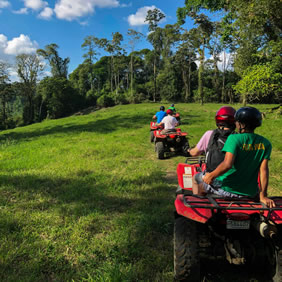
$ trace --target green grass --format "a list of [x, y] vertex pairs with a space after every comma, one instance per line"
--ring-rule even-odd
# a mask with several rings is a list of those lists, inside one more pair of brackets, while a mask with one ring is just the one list
[[[149, 122], [158, 109], [159, 104], [139, 104], [113, 107], [82, 116], [74, 116], [58, 120], [52, 120], [0, 133], [0, 281], [173, 281], [173, 254], [172, 237], [173, 229], [174, 193], [177, 183], [173, 180], [166, 178], [167, 172], [175, 172], [177, 164], [184, 161], [185, 157], [177, 156], [164, 160], [157, 160], [154, 151], [154, 147], [149, 141]], [[214, 120], [215, 111], [222, 105], [208, 104], [203, 106], [192, 104], [177, 104], [177, 110], [181, 113], [182, 121], [181, 129], [189, 132], [189, 143], [194, 146], [205, 131], [215, 127]], [[273, 147], [272, 160], [270, 164], [271, 177], [269, 190], [271, 194], [280, 195], [281, 146], [281, 117], [274, 113], [267, 114], [262, 127], [256, 131], [271, 140]], [[259, 110], [266, 111], [272, 105], [259, 105]]]

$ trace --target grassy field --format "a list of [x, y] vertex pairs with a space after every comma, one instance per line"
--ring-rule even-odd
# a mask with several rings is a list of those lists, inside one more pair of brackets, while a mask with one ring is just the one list
[[[159, 107], [158, 103], [120, 106], [104, 109], [85, 115], [79, 115], [57, 120], [51, 120], [29, 126], [1, 132], [0, 139], [0, 281], [173, 281], [173, 248], [172, 241], [173, 231], [174, 193], [177, 183], [174, 176], [177, 164], [186, 160], [181, 156], [176, 156], [163, 160], [157, 160], [153, 146], [149, 141], [149, 122]], [[182, 120], [181, 129], [188, 132], [190, 145], [195, 145], [205, 130], [215, 128], [214, 117], [216, 110], [222, 105], [210, 104], [202, 106], [194, 104], [179, 104], [175, 106], [181, 114]], [[270, 183], [269, 192], [273, 195], [282, 195], [279, 184], [281, 167], [281, 117], [275, 113], [267, 113], [263, 126], [256, 131], [268, 138], [273, 144], [272, 159], [270, 163]], [[263, 112], [267, 112], [271, 105], [261, 105], [257, 107]]]

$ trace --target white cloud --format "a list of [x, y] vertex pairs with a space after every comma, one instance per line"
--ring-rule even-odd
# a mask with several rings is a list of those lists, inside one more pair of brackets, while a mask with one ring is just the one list
[[133, 14], [129, 15], [127, 19], [130, 26], [135, 26], [146, 25], [149, 23], [145, 22], [145, 21], [147, 14], [148, 11], [151, 10], [156, 9], [157, 7], [153, 5], [154, 6], [145, 6], [141, 8], [139, 8], [135, 14]]
[[78, 18], [94, 13], [95, 8], [97, 7], [102, 8], [106, 8], [117, 7], [120, 5], [118, 1], [119, 0], [59, 0], [56, 4], [54, 10], [56, 14], [57, 18], [66, 20], [71, 21]]
[[4, 0], [0, 0], [0, 9], [9, 7], [10, 5], [9, 1]]
[[[227, 53], [225, 52], [221, 52], [219, 55], [219, 62], [217, 62], [218, 69], [221, 71], [225, 70], [223, 69], [231, 70], [233, 68], [232, 65], [234, 57], [234, 54]], [[212, 57], [211, 55], [209, 59], [213, 60], [213, 55]]]
[[132, 6], [132, 2], [131, 2], [127, 4], [124, 4], [126, 3], [120, 4], [120, 7], [124, 8], [131, 7]]
[[33, 10], [38, 10], [42, 9], [48, 5], [48, 3], [44, 1], [40, 0], [23, 0], [24, 2], [25, 7], [28, 8], [32, 9]]
[[32, 42], [28, 36], [23, 34], [22, 34], [18, 37], [16, 37], [9, 41], [8, 42], [7, 37], [2, 34], [0, 34], [0, 54], [9, 55], [15, 56], [19, 54], [24, 53], [28, 54], [35, 53], [38, 47], [38, 45], [36, 41]]
[[22, 9], [13, 11], [14, 14], [28, 14], [28, 9], [26, 8], [20, 8]]
[[50, 19], [52, 17], [53, 13], [54, 13], [52, 9], [48, 7], [46, 7], [40, 12], [39, 17], [45, 19]]
[[[26, 53], [28, 54], [35, 53], [38, 46], [37, 42], [33, 41], [33, 43], [28, 36], [22, 34], [18, 37], [16, 37], [10, 40], [3, 34], [0, 34], [0, 61], [3, 61], [8, 63], [12, 66], [14, 65], [15, 59], [16, 56], [21, 53]], [[17, 74], [17, 72], [11, 67], [9, 70], [10, 78], [12, 82], [17, 81], [19, 80]]]
[[7, 45], [7, 41], [8, 41], [6, 36], [2, 34], [0, 34], [0, 54], [1, 52], [1, 51], [5, 49]]

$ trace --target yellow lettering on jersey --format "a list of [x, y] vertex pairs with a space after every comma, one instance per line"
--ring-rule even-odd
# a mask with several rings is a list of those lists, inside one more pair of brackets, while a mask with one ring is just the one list
[[257, 144], [253, 144], [255, 145], [249, 144], [243, 144], [242, 150], [246, 151], [261, 150], [265, 150], [265, 147], [263, 143], [259, 143]]

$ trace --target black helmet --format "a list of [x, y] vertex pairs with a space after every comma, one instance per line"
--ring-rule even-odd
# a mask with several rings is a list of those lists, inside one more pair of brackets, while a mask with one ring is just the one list
[[174, 107], [174, 104], [171, 104], [171, 107]]
[[160, 108], [161, 111], [164, 111], [165, 109], [164, 105], [163, 107], [162, 105]]
[[261, 126], [262, 122], [262, 116], [261, 114], [256, 108], [252, 107], [243, 107], [239, 109], [238, 109], [235, 114], [235, 120], [243, 124], [248, 128], [250, 129], [254, 129], [257, 127]]

